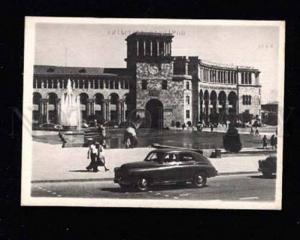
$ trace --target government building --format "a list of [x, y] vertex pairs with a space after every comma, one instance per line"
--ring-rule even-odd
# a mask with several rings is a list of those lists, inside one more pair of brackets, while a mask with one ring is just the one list
[[226, 118], [236, 119], [241, 113], [248, 113], [255, 117], [261, 117], [261, 86], [259, 80], [260, 70], [250, 67], [225, 65], [212, 63], [203, 60], [197, 56], [172, 56], [172, 34], [166, 33], [136, 32], [126, 37], [127, 49], [126, 68], [105, 68], [71, 67], [34, 65], [33, 90], [33, 123], [37, 124], [46, 123], [60, 123], [60, 98], [65, 91], [69, 78], [72, 84], [73, 91], [80, 96], [80, 103], [82, 119], [89, 121], [94, 119], [116, 125], [139, 118], [144, 120], [145, 127], [162, 128], [172, 126], [176, 123], [183, 123], [196, 125], [199, 121], [209, 123], [213, 116], [222, 121]]

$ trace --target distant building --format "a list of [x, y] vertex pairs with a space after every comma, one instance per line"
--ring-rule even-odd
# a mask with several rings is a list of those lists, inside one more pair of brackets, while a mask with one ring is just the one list
[[266, 124], [275, 125], [277, 125], [278, 121], [278, 102], [270, 102], [272, 103], [263, 104], [261, 105], [262, 111], [261, 109], [261, 114], [262, 122]]
[[106, 121], [118, 124], [138, 116], [147, 120], [153, 128], [167, 127], [175, 122], [195, 124], [199, 121], [209, 121], [212, 114], [218, 114], [235, 116], [246, 111], [255, 116], [261, 116], [261, 86], [259, 82], [259, 70], [251, 67], [231, 66], [212, 63], [202, 60], [197, 57], [172, 56], [172, 43], [173, 35], [166, 33], [135, 32], [127, 37], [127, 68], [90, 68], [76, 67], [42, 66], [38, 65], [34, 66], [33, 95], [33, 121], [37, 123], [52, 122], [59, 122], [60, 100], [69, 78], [75, 92], [80, 95], [82, 118], [87, 120], [96, 118], [100, 121]]

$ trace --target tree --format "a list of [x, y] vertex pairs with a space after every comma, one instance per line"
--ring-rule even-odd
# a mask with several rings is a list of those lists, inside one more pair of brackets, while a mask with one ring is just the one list
[[223, 145], [226, 151], [233, 152], [237, 153], [238, 152], [241, 150], [242, 146], [240, 139], [240, 136], [237, 129], [236, 129], [231, 123], [227, 132], [223, 137]]

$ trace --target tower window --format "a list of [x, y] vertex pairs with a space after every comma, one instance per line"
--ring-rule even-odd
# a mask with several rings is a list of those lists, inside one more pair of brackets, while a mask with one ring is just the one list
[[186, 110], [186, 118], [189, 119], [190, 117], [190, 110]]
[[186, 102], [189, 106], [190, 102], [190, 96], [186, 96]]
[[242, 97], [242, 101], [243, 105], [251, 105], [251, 103], [252, 97], [249, 95], [243, 95]]
[[186, 89], [189, 90], [190, 88], [190, 83], [188, 82], [186, 82]]
[[162, 89], [165, 89], [166, 91], [167, 87], [167, 80], [163, 80], [162, 83]]
[[142, 80], [142, 88], [143, 90], [147, 89], [147, 80]]

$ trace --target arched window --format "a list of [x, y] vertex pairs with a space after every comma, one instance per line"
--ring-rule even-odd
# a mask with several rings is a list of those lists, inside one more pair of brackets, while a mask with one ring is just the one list
[[186, 96], [186, 102], [189, 106], [190, 102], [190, 96]]

